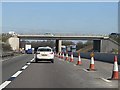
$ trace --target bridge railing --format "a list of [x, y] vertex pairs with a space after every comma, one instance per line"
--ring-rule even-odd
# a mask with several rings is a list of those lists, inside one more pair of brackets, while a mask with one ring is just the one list
[[[74, 33], [51, 33], [51, 35], [56, 36], [99, 36], [108, 37], [110, 35], [102, 34], [86, 34]], [[23, 33], [17, 35], [45, 35], [45, 33], [26, 33], [22, 34]]]

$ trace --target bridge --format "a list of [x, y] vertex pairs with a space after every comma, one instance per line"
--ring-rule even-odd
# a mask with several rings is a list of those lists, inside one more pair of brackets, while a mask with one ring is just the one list
[[62, 44], [62, 40], [93, 40], [93, 49], [94, 51], [103, 52], [110, 52], [112, 48], [116, 48], [119, 46], [115, 45], [110, 41], [109, 36], [105, 35], [87, 35], [71, 34], [61, 34], [47, 35], [41, 34], [39, 35], [35, 34], [37, 35], [32, 34], [34, 35], [30, 34], [31, 35], [26, 34], [26, 35], [19, 34], [17, 35], [16, 35], [10, 38], [9, 41], [10, 44], [14, 50], [19, 50], [19, 46], [20, 40], [24, 39], [35, 40], [56, 40], [56, 52], [61, 52], [61, 48], [60, 48]]

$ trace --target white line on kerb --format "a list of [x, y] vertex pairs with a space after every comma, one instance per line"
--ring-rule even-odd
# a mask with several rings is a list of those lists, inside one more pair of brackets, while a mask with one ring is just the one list
[[99, 78], [106, 82], [111, 82], [111, 81], [104, 78]]
[[24, 69], [25, 69], [29, 66], [25, 65], [25, 66], [21, 68]]
[[21, 71], [16, 72], [13, 76], [10, 77], [16, 77], [21, 73], [23, 72]]
[[7, 85], [11, 83], [11, 81], [6, 81], [0, 85], [0, 90], [1, 90], [7, 86]]

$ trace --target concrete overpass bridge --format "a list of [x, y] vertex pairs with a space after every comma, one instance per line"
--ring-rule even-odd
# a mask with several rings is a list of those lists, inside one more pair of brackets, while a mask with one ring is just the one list
[[18, 50], [19, 48], [19, 44], [21, 39], [38, 40], [56, 40], [56, 51], [59, 52], [61, 51], [61, 48], [60, 48], [62, 44], [62, 40], [93, 40], [93, 48], [95, 51], [102, 52], [108, 52], [114, 47], [112, 46], [117, 47], [113, 45], [110, 41], [108, 36], [100, 35], [69, 35], [71, 34], [64, 35], [60, 34], [62, 35], [57, 34], [55, 35], [17, 35], [13, 37], [12, 36], [9, 40], [10, 45], [12, 46], [13, 50]]

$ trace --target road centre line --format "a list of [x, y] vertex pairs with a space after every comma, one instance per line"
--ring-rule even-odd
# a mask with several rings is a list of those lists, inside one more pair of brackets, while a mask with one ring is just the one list
[[25, 65], [26, 66], [22, 67], [23, 70], [27, 68], [29, 66]]
[[13, 76], [10, 77], [17, 77], [20, 73], [21, 75], [22, 71], [20, 71], [16, 72]]

